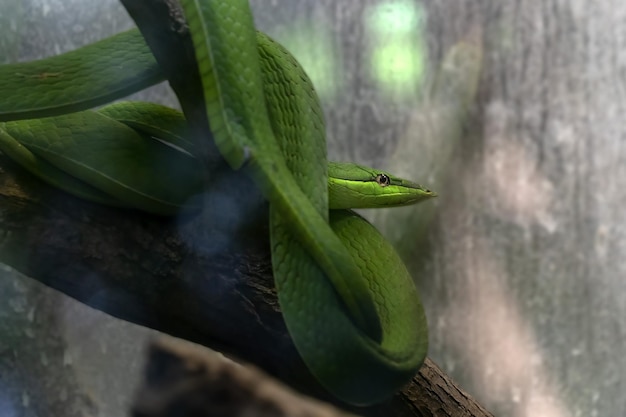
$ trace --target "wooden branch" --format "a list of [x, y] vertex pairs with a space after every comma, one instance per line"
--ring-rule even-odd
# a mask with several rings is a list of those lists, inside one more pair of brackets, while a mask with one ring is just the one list
[[[114, 316], [216, 349], [256, 365], [298, 390], [363, 415], [483, 416], [490, 415], [451, 382], [432, 362], [428, 361], [405, 390], [386, 403], [370, 408], [348, 408], [326, 393], [310, 374], [293, 345], [281, 317], [273, 285], [267, 230], [267, 205], [244, 173], [221, 170], [209, 179], [210, 189], [200, 197], [207, 208], [201, 213], [183, 213], [175, 219], [100, 207], [74, 198], [45, 186], [0, 155], [0, 259], [29, 276], [84, 303]], [[180, 101], [205, 161], [212, 167], [218, 158], [212, 141], [204, 136], [208, 129], [191, 42], [178, 3], [173, 0], [121, 0], [137, 23]]]
[[151, 346], [143, 381], [133, 406], [133, 416], [141, 417], [210, 416], [255, 416], [259, 417], [282, 416], [337, 417], [349, 415], [331, 406], [298, 394], [253, 367], [240, 365], [208, 349], [177, 339], [162, 337]]
[[[485, 416], [490, 415], [450, 381], [432, 362], [428, 361], [404, 391], [382, 405], [359, 409], [346, 407], [326, 393], [309, 373], [292, 343], [282, 320], [273, 285], [268, 240], [266, 204], [244, 174], [228, 172], [223, 177], [215, 179], [209, 195], [204, 198], [212, 204], [201, 215], [188, 213], [173, 219], [97, 206], [74, 198], [45, 185], [0, 154], [0, 260], [33, 278], [90, 306], [122, 319], [207, 346], [251, 363], [300, 391], [363, 415], [446, 416]], [[234, 189], [243, 190], [238, 196], [231, 193]]]

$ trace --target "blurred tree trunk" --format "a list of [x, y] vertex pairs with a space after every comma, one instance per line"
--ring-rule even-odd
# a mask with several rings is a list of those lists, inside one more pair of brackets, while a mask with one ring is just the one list
[[562, 416], [585, 414], [622, 415], [626, 410], [626, 401], [622, 396], [626, 359], [618, 351], [626, 339], [624, 288], [626, 244], [624, 217], [626, 157], [624, 111], [626, 96], [623, 91], [626, 29], [626, 4], [616, 1], [597, 2], [545, 0], [528, 2], [470, 1], [423, 2], [429, 18], [430, 50], [436, 58], [474, 25], [481, 28], [485, 55], [480, 89], [469, 120], [460, 131], [458, 146], [447, 158], [436, 151], [448, 123], [439, 123], [450, 106], [420, 107], [409, 117], [409, 124], [389, 166], [398, 167], [426, 182], [429, 172], [444, 172], [432, 186], [441, 194], [427, 240], [406, 231], [408, 224], [420, 226], [429, 209], [381, 214], [376, 220], [403, 250], [418, 280], [427, 304], [431, 328], [433, 357], [496, 414], [516, 416], [539, 415]]

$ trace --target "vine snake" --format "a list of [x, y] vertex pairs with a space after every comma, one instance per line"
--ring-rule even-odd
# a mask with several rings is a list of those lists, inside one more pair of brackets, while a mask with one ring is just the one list
[[[353, 164], [327, 162], [324, 123], [319, 100], [307, 75], [290, 53], [266, 35], [256, 31], [247, 0], [181, 0], [194, 46], [211, 132], [221, 154], [234, 170], [245, 164], [270, 204], [270, 227], [273, 270], [281, 309], [290, 335], [309, 370], [328, 391], [349, 404], [368, 405], [388, 398], [412, 377], [425, 358], [427, 346], [427, 326], [421, 302], [411, 278], [392, 246], [368, 222], [347, 208], [380, 207], [415, 203], [434, 196], [433, 192], [388, 173]], [[71, 193], [96, 202], [144, 210], [160, 214], [173, 214], [201, 189], [201, 166], [193, 155], [193, 144], [186, 141], [184, 116], [171, 109], [148, 103], [117, 103], [96, 111], [86, 110], [161, 81], [161, 72], [139, 33], [135, 29], [59, 56], [37, 61], [0, 66], [0, 150], [39, 177]]]

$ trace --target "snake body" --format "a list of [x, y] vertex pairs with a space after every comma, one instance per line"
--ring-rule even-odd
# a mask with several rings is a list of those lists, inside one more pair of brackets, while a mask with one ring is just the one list
[[[270, 204], [272, 263], [280, 305], [291, 337], [311, 372], [327, 390], [348, 403], [363, 405], [383, 401], [404, 385], [422, 364], [427, 348], [427, 329], [423, 309], [412, 280], [392, 246], [365, 220], [347, 208], [410, 204], [435, 195], [427, 189], [384, 172], [352, 164], [327, 163], [325, 130], [321, 106], [310, 81], [291, 53], [255, 28], [247, 0], [221, 1], [182, 0], [182, 5], [194, 44], [211, 132], [221, 153], [234, 170], [246, 164]], [[186, 140], [184, 117], [177, 112], [150, 104], [118, 103], [96, 111], [75, 111], [98, 105], [156, 82], [163, 77], [137, 31], [130, 31], [69, 53], [45, 60], [0, 67], [0, 92], [10, 91], [9, 99], [0, 100], [0, 149], [36, 175], [76, 195], [93, 201], [165, 214], [173, 214], [201, 187], [201, 164], [193, 157], [193, 144]], [[108, 46], [107, 61], [97, 61], [97, 66], [118, 68], [115, 76], [91, 66], [91, 56], [103, 56], [102, 47]], [[38, 99], [21, 100], [21, 95]]]

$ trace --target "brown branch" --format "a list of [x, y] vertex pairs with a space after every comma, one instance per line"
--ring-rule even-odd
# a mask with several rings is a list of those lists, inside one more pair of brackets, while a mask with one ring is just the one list
[[[267, 206], [245, 174], [221, 170], [224, 174], [210, 179], [211, 189], [202, 198], [206, 209], [202, 214], [187, 213], [173, 219], [101, 207], [78, 200], [45, 186], [0, 155], [0, 259], [29, 276], [82, 302], [116, 317], [211, 347], [249, 362], [303, 392], [333, 403], [338, 402], [323, 390], [307, 370], [291, 341], [281, 317], [273, 285], [267, 230]], [[208, 128], [190, 39], [177, 3], [172, 0], [123, 0], [124, 5], [136, 21], [178, 97], [197, 138], [202, 138]], [[432, 362], [428, 361], [405, 390], [386, 403], [374, 407], [351, 410], [361, 415], [462, 416], [483, 416], [490, 415], [458, 388]], [[209, 137], [200, 142], [204, 159], [210, 164], [218, 157]], [[232, 190], [242, 190], [235, 196]]]
[[337, 417], [349, 415], [321, 402], [300, 395], [251, 366], [242, 366], [203, 347], [176, 339], [162, 337], [150, 347], [144, 379], [133, 406], [133, 416], [141, 417], [210, 416], [282, 416]]
[[[29, 276], [82, 302], [116, 317], [204, 345], [249, 362], [303, 392], [336, 404], [336, 400], [325, 393], [310, 374], [295, 350], [282, 320], [273, 286], [266, 222], [267, 212], [265, 204], [249, 180], [241, 174], [231, 173], [215, 180], [207, 200], [213, 203], [203, 215], [185, 214], [176, 219], [162, 218], [141, 213], [106, 208], [75, 199], [43, 184], [0, 154], [0, 261], [10, 265]], [[406, 389], [384, 404], [364, 409], [348, 409], [361, 415], [464, 416], [484, 416], [489, 415], [428, 360]], [[233, 189], [243, 190], [240, 195], [232, 197]]]

